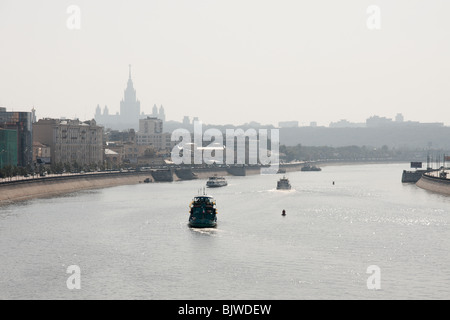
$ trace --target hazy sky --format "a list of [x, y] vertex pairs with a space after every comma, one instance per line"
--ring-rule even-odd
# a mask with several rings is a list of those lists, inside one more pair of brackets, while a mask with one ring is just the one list
[[[93, 118], [96, 105], [108, 105], [111, 114], [118, 111], [128, 77], [128, 65], [132, 64], [132, 75], [142, 110], [149, 114], [153, 105], [164, 105], [168, 120], [181, 120], [184, 115], [200, 117], [204, 122], [222, 124], [255, 121], [274, 124], [284, 120], [296, 120], [305, 124], [316, 120], [321, 126], [340, 119], [363, 123], [367, 117], [376, 114], [393, 118], [397, 112], [403, 113], [406, 120], [439, 121], [450, 125], [450, 0], [308, 0], [168, 0], [128, 1], [0, 0], [0, 105], [15, 110], [29, 110], [35, 105], [38, 117], [66, 117]], [[366, 23], [370, 15], [366, 12], [369, 5], [377, 5], [381, 11], [381, 30], [369, 30]], [[81, 9], [80, 30], [69, 30], [66, 25], [69, 15], [66, 8], [75, 4]]]

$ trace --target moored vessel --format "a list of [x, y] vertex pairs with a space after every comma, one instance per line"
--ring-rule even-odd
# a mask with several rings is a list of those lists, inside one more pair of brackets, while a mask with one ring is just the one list
[[245, 166], [233, 165], [235, 166], [230, 166], [227, 168], [227, 172], [231, 175], [236, 176], [246, 176], [246, 170]]
[[151, 174], [155, 182], [172, 182], [173, 180], [173, 171], [170, 169], [155, 169], [151, 171]]
[[319, 171], [323, 170], [321, 168], [316, 166], [317, 165], [305, 164], [301, 169], [301, 171]]
[[402, 177], [402, 183], [417, 183], [421, 178], [424, 173], [426, 173], [434, 171], [436, 171], [431, 168], [430, 163], [430, 156], [428, 156], [427, 159], [427, 169], [422, 169], [423, 163], [421, 162], [411, 162], [410, 164], [411, 168], [415, 168], [415, 171], [413, 171], [403, 170]]
[[146, 179], [145, 178], [143, 182], [146, 183], [151, 183], [152, 181], [148, 176]]
[[402, 177], [401, 182], [404, 183], [414, 183], [418, 182], [421, 178], [423, 174], [429, 172], [428, 170], [422, 170], [410, 171], [404, 170], [402, 174]]
[[193, 180], [198, 179], [198, 178], [197, 174], [194, 173], [191, 168], [178, 168], [180, 169], [176, 169], [175, 172], [176, 176], [181, 180]]

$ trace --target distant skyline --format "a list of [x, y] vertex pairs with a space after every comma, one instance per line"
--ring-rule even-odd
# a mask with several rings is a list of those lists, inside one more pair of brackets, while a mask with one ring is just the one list
[[[437, 0], [424, 1], [416, 0], [349, 0], [344, 3], [328, 0], [302, 2], [291, 0], [272, 1], [264, 0], [223, 1], [191, 0], [123, 1], [119, 2], [50, 0], [24, 1], [1, 0], [0, 5], [0, 105], [12, 110], [29, 111], [34, 105], [38, 117], [93, 119], [98, 103], [102, 109], [106, 104], [111, 114], [118, 112], [128, 78], [128, 65], [132, 65], [134, 87], [143, 112], [150, 114], [154, 105], [164, 105], [167, 119], [181, 122], [184, 115], [199, 117], [203, 122], [213, 124], [241, 124], [253, 121], [277, 126], [280, 121], [294, 120], [306, 125], [314, 121], [321, 127], [343, 119], [353, 122], [364, 122], [368, 117], [376, 115], [394, 118], [397, 113], [402, 113], [406, 120], [425, 122], [442, 122], [450, 126], [450, 35], [450, 2]], [[381, 30], [368, 30], [366, 23], [369, 15], [366, 11], [370, 5], [379, 6], [381, 15]], [[75, 4], [80, 10], [80, 30], [68, 30], [67, 21], [71, 17], [66, 8]]]

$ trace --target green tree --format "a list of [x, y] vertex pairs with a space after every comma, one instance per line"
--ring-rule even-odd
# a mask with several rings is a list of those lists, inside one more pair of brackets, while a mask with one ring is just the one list
[[70, 173], [72, 168], [71, 169], [71, 164], [69, 163], [64, 163], [64, 170], [68, 173]]

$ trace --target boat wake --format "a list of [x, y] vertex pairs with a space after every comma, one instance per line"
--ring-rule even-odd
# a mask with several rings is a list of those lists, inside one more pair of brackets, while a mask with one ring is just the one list
[[[275, 188], [273, 189], [267, 190], [267, 192], [285, 193], [293, 193], [297, 192], [295, 188], [294, 190], [293, 188], [289, 190], [279, 190]], [[262, 191], [260, 192], [264, 192], [266, 191]]]
[[197, 233], [198, 234], [206, 235], [215, 236], [220, 232], [220, 230], [216, 228], [194, 228], [190, 227], [189, 229], [193, 232]]

